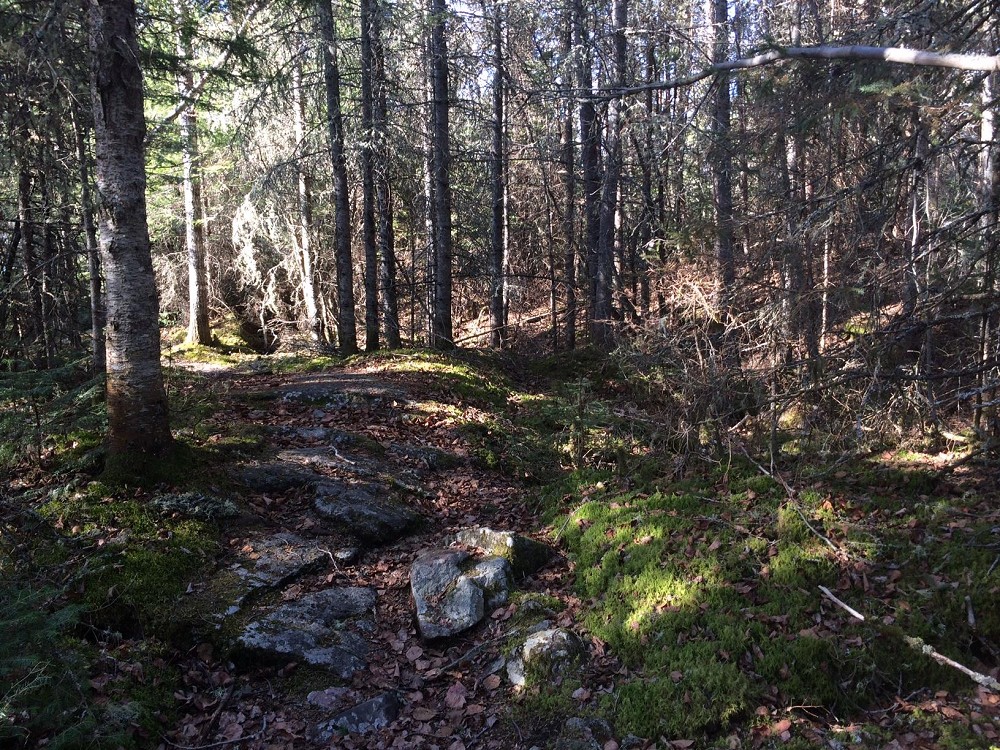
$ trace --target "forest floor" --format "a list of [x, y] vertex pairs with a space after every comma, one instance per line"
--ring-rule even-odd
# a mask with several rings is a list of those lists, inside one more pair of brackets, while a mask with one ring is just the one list
[[[181, 458], [151, 470], [150, 482], [122, 487], [111, 476], [91, 477], [99, 430], [63, 415], [57, 429], [23, 430], [24, 454], [13, 466], [2, 521], [14, 569], [46, 593], [38, 607], [67, 614], [68, 631], [38, 630], [78, 655], [46, 689], [63, 684], [59, 714], [45, 719], [30, 690], [0, 692], [0, 734], [32, 745], [185, 748], [562, 748], [1000, 748], [1000, 694], [931, 658], [913, 638], [988, 678], [996, 678], [1000, 645], [1000, 509], [996, 505], [997, 467], [973, 463], [942, 473], [945, 456], [895, 450], [839, 464], [791, 456], [773, 473], [749, 457], [679, 459], [664, 440], [654, 403], [586, 356], [533, 362], [468, 354], [446, 356], [408, 352], [353, 358], [170, 363], [168, 385]], [[271, 588], [253, 606], [274, 607], [334, 587], [366, 587], [376, 592], [372, 626], [358, 633], [368, 644], [367, 668], [344, 679], [298, 660], [240, 659], [226, 647], [231, 628], [217, 626], [214, 584], [274, 535], [292, 534], [323, 551], [329, 560]], [[444, 641], [420, 639], [410, 592], [410, 565], [421, 552], [450, 545], [457, 529], [480, 526], [515, 531], [553, 546], [554, 556], [476, 627]], [[300, 483], [238, 481], [241, 469], [316, 473], [328, 481], [384, 486], [426, 520], [414, 532], [384, 544], [363, 543], [316, 515], [312, 491]], [[540, 608], [553, 624], [583, 634], [589, 653], [578, 669], [519, 689], [509, 683], [503, 663]], [[400, 714], [386, 727], [317, 740], [316, 727], [331, 715], [389, 690], [401, 697]], [[25, 621], [0, 617], [0, 633], [27, 650], [39, 647], [37, 638], [15, 636]], [[220, 497], [232, 514], [183, 507]], [[0, 677], [19, 674], [7, 665], [0, 637]]]

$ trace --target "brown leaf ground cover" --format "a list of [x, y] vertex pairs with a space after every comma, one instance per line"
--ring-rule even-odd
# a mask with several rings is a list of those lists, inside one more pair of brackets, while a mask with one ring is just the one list
[[[407, 353], [330, 362], [172, 373], [170, 382], [183, 458], [150, 483], [125, 488], [87, 477], [88, 433], [52, 438], [11, 466], [11, 488], [18, 494], [4, 504], [6, 566], [20, 575], [30, 569], [53, 585], [34, 609], [71, 613], [78, 625], [58, 634], [79, 657], [70, 670], [62, 717], [32, 722], [30, 702], [7, 700], [23, 712], [3, 716], [11, 742], [42, 746], [306, 748], [318, 746], [310, 729], [332, 712], [392, 689], [404, 699], [400, 718], [380, 731], [337, 736], [323, 745], [348, 748], [651, 748], [963, 748], [1000, 746], [1000, 697], [906, 644], [910, 636], [982, 674], [996, 677], [1000, 622], [995, 608], [1000, 550], [995, 467], [972, 464], [942, 475], [932, 456], [892, 451], [830, 469], [791, 457], [770, 475], [750, 460], [688, 457], [683, 466], [657, 440], [655, 414], [639, 405], [620, 382], [503, 360]], [[303, 487], [267, 492], [232, 485], [226, 467], [320, 445], [317, 427], [354, 436], [350, 452], [311, 470], [348, 483], [370, 469], [383, 481], [403, 477], [400, 495], [429, 521], [415, 533], [383, 546], [361, 545], [359, 557], [301, 577], [271, 596], [289, 600], [332, 586], [371, 586], [377, 595], [370, 667], [346, 682], [303, 663], [237, 664], [205, 623], [182, 621], [181, 613], [250, 540], [261, 533], [292, 532], [333, 550], [358, 543], [319, 520]], [[462, 526], [514, 529], [555, 545], [560, 553], [479, 626], [446, 642], [425, 642], [417, 636], [409, 590], [409, 565], [421, 550], [441, 545]], [[516, 692], [507, 680], [502, 657], [539, 612], [588, 636], [589, 660], [574, 674]], [[238, 514], [204, 519], [149, 507], [155, 495], [191, 491], [230, 500]], [[571, 716], [608, 723], [585, 740], [565, 730]], [[866, 617], [863, 623], [822, 593], [819, 586]], [[62, 729], [75, 723], [81, 728], [76, 739]], [[418, 445], [435, 453], [400, 450]]]

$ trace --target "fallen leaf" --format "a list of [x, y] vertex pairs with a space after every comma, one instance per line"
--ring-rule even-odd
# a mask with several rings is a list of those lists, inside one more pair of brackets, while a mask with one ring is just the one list
[[790, 729], [792, 722], [788, 719], [784, 719], [772, 725], [771, 729], [772, 733], [780, 735]]
[[676, 683], [680, 682], [683, 678], [683, 672], [674, 670], [670, 673], [670, 677], [673, 682]]
[[413, 717], [418, 721], [429, 721], [438, 715], [434, 709], [420, 707], [414, 710]]
[[588, 689], [582, 687], [575, 690], [572, 694], [572, 696], [575, 700], [583, 702], [587, 700], [591, 697], [591, 691]]
[[466, 715], [469, 716], [477, 715], [485, 711], [485, 707], [480, 704], [470, 704], [466, 706], [465, 711]]
[[483, 685], [486, 689], [491, 691], [496, 689], [500, 686], [501, 682], [501, 678], [495, 674], [491, 674], [485, 678], [482, 682]]
[[449, 688], [445, 697], [445, 703], [449, 708], [458, 709], [463, 707], [466, 702], [467, 691], [462, 683], [457, 682]]
[[415, 645], [406, 650], [406, 657], [408, 661], [413, 662], [420, 658], [423, 654], [423, 649], [419, 646]]

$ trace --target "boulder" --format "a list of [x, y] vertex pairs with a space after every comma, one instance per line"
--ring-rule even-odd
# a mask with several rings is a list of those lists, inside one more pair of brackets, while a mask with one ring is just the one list
[[367, 667], [368, 644], [362, 637], [346, 629], [344, 621], [364, 615], [374, 607], [376, 597], [373, 589], [356, 587], [329, 589], [304, 596], [297, 600], [280, 606], [249, 623], [238, 636], [235, 646], [235, 658], [246, 657], [262, 658], [273, 661], [297, 659], [312, 665], [325, 668], [345, 679]]
[[515, 577], [519, 579], [535, 572], [549, 561], [552, 555], [552, 549], [546, 545], [524, 536], [507, 531], [499, 531], [484, 527], [463, 529], [457, 533], [456, 540], [459, 544], [479, 550], [485, 554], [505, 558], [510, 562]]
[[414, 511], [377, 494], [383, 491], [373, 484], [348, 484], [341, 481], [326, 479], [317, 485], [314, 508], [318, 514], [365, 541], [380, 544], [391, 542], [407, 534], [420, 524], [422, 517]]
[[340, 713], [332, 718], [317, 725], [310, 734], [313, 741], [319, 743], [328, 743], [339, 734], [352, 733], [365, 733], [386, 727], [398, 718], [403, 705], [402, 701], [396, 692], [390, 691], [377, 696]]
[[507, 664], [508, 677], [514, 686], [523, 687], [529, 682], [548, 681], [561, 678], [571, 669], [578, 665], [586, 653], [586, 648], [581, 638], [572, 631], [562, 628], [553, 628], [532, 633], [525, 640], [522, 645], [515, 650]]
[[468, 553], [455, 550], [434, 550], [423, 554], [415, 560], [411, 568], [411, 589], [416, 607], [418, 624], [422, 636], [430, 639], [450, 636], [471, 628], [484, 617], [485, 598], [483, 590], [463, 574], [462, 565], [471, 558]]
[[512, 583], [510, 565], [504, 558], [492, 558], [476, 561], [466, 552], [458, 550], [432, 550], [416, 558], [411, 569], [411, 588], [416, 606], [418, 623], [422, 637], [430, 639], [451, 636], [472, 627], [482, 620], [487, 610], [500, 606], [507, 601]]

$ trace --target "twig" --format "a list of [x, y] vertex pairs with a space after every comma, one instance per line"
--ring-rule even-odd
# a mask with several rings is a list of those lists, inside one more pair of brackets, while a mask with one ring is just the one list
[[507, 638], [517, 634], [522, 630], [518, 627], [478, 644], [453, 661], [448, 664], [436, 669], [436, 673], [432, 676], [428, 674], [424, 678], [429, 680], [435, 679], [446, 672], [465, 662], [488, 645]]
[[232, 696], [236, 685], [235, 679], [230, 685], [228, 689], [219, 702], [219, 704], [207, 723], [203, 727], [198, 737], [199, 742], [203, 741], [212, 730], [216, 723], [224, 707]]
[[826, 587], [820, 584], [818, 587], [822, 593], [834, 603], [843, 609], [858, 620], [865, 621], [866, 617], [854, 609], [837, 597]]
[[936, 651], [919, 638], [904, 635], [905, 642], [913, 649], [933, 659], [943, 665], [949, 666], [965, 674], [978, 684], [996, 692], [1000, 692], [1000, 682], [989, 676], [970, 669]]
[[233, 739], [220, 741], [207, 744], [192, 746], [182, 745], [174, 742], [165, 737], [162, 737], [163, 741], [169, 745], [180, 750], [211, 750], [209, 749], [245, 742], [256, 739], [264, 735], [267, 728], [267, 718], [264, 716], [261, 729], [254, 734]]

